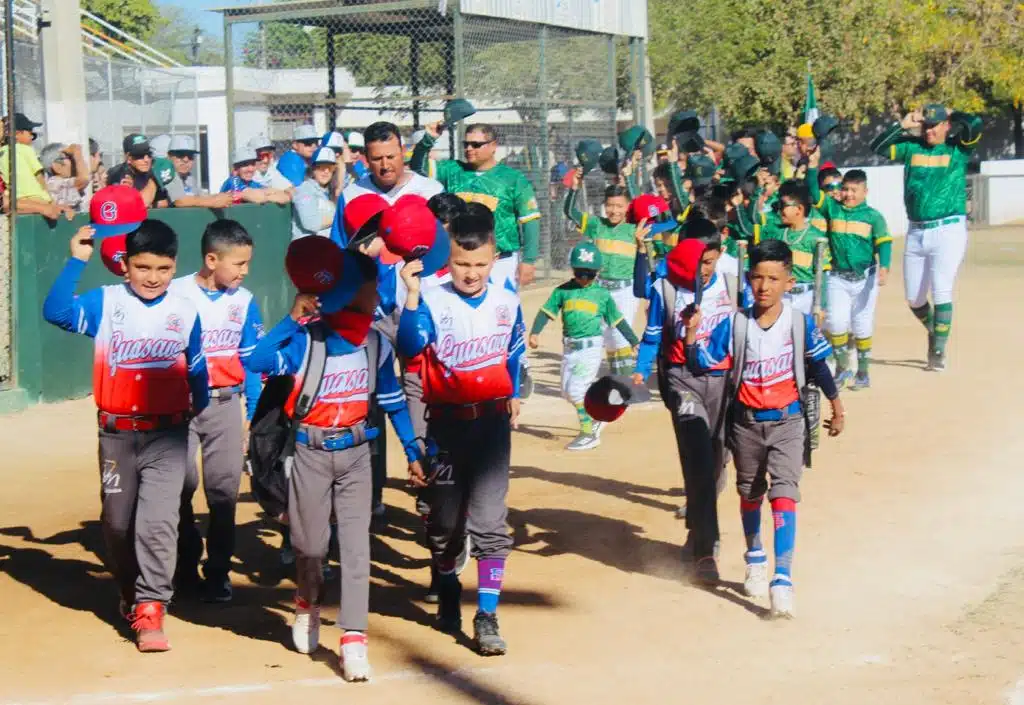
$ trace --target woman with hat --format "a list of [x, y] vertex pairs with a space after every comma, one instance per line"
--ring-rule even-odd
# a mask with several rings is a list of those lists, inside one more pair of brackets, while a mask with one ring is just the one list
[[295, 192], [292, 225], [292, 240], [311, 235], [318, 235], [329, 237], [335, 217], [337, 199], [339, 195], [335, 179], [335, 173], [337, 166], [337, 156], [333, 148], [321, 147], [313, 154], [305, 181], [297, 187]]

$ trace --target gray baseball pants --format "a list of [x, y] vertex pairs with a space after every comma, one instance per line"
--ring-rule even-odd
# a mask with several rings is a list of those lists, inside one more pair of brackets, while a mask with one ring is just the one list
[[[322, 593], [323, 574], [322, 563], [328, 552], [332, 508], [337, 522], [341, 588], [340, 610], [337, 624], [344, 630], [366, 631], [368, 624], [370, 560], [371, 465], [369, 444], [364, 444], [338, 451], [328, 451], [297, 444], [290, 478], [288, 511], [292, 545], [296, 554], [296, 580], [298, 597], [312, 604], [319, 604]], [[316, 446], [330, 430], [304, 426], [312, 445]]]
[[689, 531], [695, 558], [713, 555], [715, 543], [720, 539], [717, 506], [718, 486], [724, 483], [724, 451], [723, 432], [720, 423], [727, 378], [708, 374], [694, 375], [684, 366], [670, 365], [665, 368], [666, 402], [672, 414], [672, 420], [686, 491], [686, 526]]
[[222, 579], [228, 576], [235, 545], [235, 513], [241, 477], [244, 463], [242, 441], [243, 435], [243, 417], [239, 394], [224, 398], [211, 398], [208, 406], [190, 422], [188, 441], [188, 461], [181, 499], [179, 533], [179, 570], [194, 571], [202, 556], [203, 544], [193, 511], [192, 500], [199, 483], [198, 453], [201, 447], [203, 486], [209, 512], [209, 527], [207, 532], [205, 576], [210, 579]]
[[763, 497], [767, 490], [769, 499], [787, 498], [800, 501], [799, 483], [802, 476], [805, 426], [804, 418], [799, 414], [777, 421], [753, 421], [748, 413], [737, 407], [729, 438], [737, 475], [737, 488], [741, 498], [751, 500]]
[[129, 605], [152, 601], [169, 603], [173, 595], [172, 583], [177, 555], [179, 507], [185, 473], [188, 438], [187, 425], [156, 431], [99, 431], [99, 463], [101, 478], [101, 520], [109, 567], [120, 587], [121, 596]]
[[472, 554], [475, 559], [505, 558], [511, 550], [512, 540], [507, 528], [507, 500], [511, 446], [511, 426], [509, 415], [498, 414], [467, 421], [444, 419], [428, 420], [428, 433], [440, 449], [438, 459], [441, 469], [426, 493], [429, 509], [427, 524], [428, 543], [437, 566], [453, 565], [463, 546], [463, 537], [467, 531], [472, 538]]

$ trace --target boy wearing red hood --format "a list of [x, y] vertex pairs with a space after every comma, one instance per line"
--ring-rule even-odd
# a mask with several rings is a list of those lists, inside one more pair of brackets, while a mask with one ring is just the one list
[[[343, 256], [358, 259], [359, 287], [348, 306], [334, 313], [321, 312], [322, 299], [311, 293], [298, 293], [290, 313], [261, 340], [248, 359], [248, 368], [259, 373], [296, 375], [296, 384], [285, 410], [292, 415], [305, 371], [311, 338], [310, 326], [325, 325], [326, 361], [321, 385], [297, 432], [294, 465], [290, 474], [288, 511], [292, 542], [296, 555], [296, 615], [292, 630], [293, 644], [300, 653], [314, 653], [319, 643], [320, 601], [323, 596], [322, 561], [328, 549], [332, 508], [337, 519], [341, 572], [341, 605], [337, 623], [342, 629], [340, 658], [343, 675], [347, 681], [367, 681], [371, 674], [367, 651], [370, 551], [371, 475], [369, 442], [385, 431], [372, 425], [369, 415], [371, 398], [387, 412], [408, 459], [411, 475], [422, 477], [418, 450], [404, 394], [394, 372], [394, 357], [389, 341], [370, 328], [377, 303], [376, 262], [352, 251]], [[319, 267], [324, 258], [306, 258], [310, 265]], [[377, 349], [375, 369], [370, 369], [372, 348]], [[323, 272], [315, 272], [309, 279], [323, 279]], [[295, 282], [300, 292], [309, 288]]]

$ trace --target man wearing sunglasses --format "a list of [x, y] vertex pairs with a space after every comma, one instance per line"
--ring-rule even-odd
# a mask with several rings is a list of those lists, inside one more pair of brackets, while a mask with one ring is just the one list
[[[533, 281], [540, 240], [540, 213], [533, 187], [524, 173], [496, 160], [497, 135], [493, 125], [475, 124], [467, 127], [463, 144], [464, 160], [441, 160], [436, 163], [435, 177], [448, 192], [455, 193], [468, 202], [483, 203], [494, 213], [498, 258], [491, 275], [492, 281], [516, 289]], [[428, 155], [445, 128], [443, 120], [426, 126], [426, 134], [413, 151], [410, 166], [421, 174], [426, 175]]]
[[125, 161], [109, 169], [107, 173], [107, 185], [127, 185], [139, 191], [147, 208], [166, 206], [169, 201], [166, 192], [160, 188], [153, 174], [153, 156], [151, 146], [147, 138], [143, 134], [133, 133], [125, 137], [122, 144], [125, 155]]
[[302, 184], [305, 179], [314, 151], [320, 146], [321, 138], [312, 125], [307, 124], [296, 127], [293, 133], [292, 148], [282, 155], [277, 164], [277, 169], [289, 182], [291, 187], [297, 187]]
[[[32, 121], [21, 113], [16, 113], [14, 118], [15, 156], [17, 160], [16, 173], [17, 182], [13, 191], [17, 199], [17, 209], [20, 214], [36, 213], [53, 220], [63, 214], [70, 220], [75, 212], [54, 202], [46, 187], [44, 168], [31, 145], [37, 136], [35, 130], [41, 124]], [[10, 183], [8, 147], [6, 143], [0, 150], [0, 177], [6, 185]], [[3, 118], [3, 131], [5, 143], [9, 119]]]
[[167, 154], [174, 167], [175, 172], [181, 181], [185, 195], [195, 195], [199, 193], [199, 189], [197, 185], [193, 174], [195, 162], [198, 157], [199, 152], [196, 148], [194, 140], [190, 135], [173, 135], [168, 146]]

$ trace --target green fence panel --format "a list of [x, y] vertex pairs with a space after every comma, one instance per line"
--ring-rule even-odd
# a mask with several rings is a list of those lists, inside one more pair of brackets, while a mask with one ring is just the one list
[[[90, 339], [63, 331], [45, 322], [42, 317], [42, 302], [69, 256], [69, 240], [79, 227], [89, 221], [85, 215], [70, 221], [49, 222], [39, 216], [18, 216], [13, 241], [14, 253], [14, 360], [17, 386], [25, 391], [30, 400], [48, 402], [81, 397], [91, 393], [93, 345]], [[151, 211], [150, 216], [173, 226], [179, 237], [178, 276], [197, 271], [202, 261], [200, 242], [206, 225], [221, 217], [235, 219], [245, 227], [255, 241], [253, 262], [245, 284], [254, 294], [269, 328], [288, 312], [294, 292], [283, 266], [285, 253], [291, 238], [291, 206], [263, 205], [242, 205], [218, 211], [203, 209], [163, 209]], [[96, 251], [80, 282], [79, 292], [117, 281], [105, 268]]]

